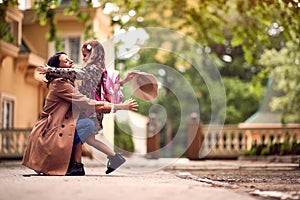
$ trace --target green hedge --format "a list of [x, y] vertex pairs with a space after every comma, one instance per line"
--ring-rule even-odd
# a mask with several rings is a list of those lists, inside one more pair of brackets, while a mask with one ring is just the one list
[[130, 128], [128, 124], [126, 123], [115, 123], [114, 127], [115, 133], [114, 137], [115, 151], [128, 155], [132, 154], [134, 151], [134, 144], [132, 138], [132, 133]]
[[269, 146], [265, 145], [260, 145], [254, 146], [248, 151], [246, 151], [242, 154], [245, 155], [249, 155], [247, 156], [256, 155], [300, 155], [300, 143], [295, 142], [291, 143], [289, 143], [286, 141], [282, 143], [275, 143]]

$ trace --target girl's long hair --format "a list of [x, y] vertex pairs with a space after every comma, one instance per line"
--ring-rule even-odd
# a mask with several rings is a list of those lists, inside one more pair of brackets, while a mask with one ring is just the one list
[[86, 63], [85, 62], [85, 66], [91, 65], [94, 64], [101, 70], [104, 71], [105, 69], [105, 54], [104, 49], [101, 43], [95, 40], [92, 40], [92, 41], [84, 43], [82, 47], [83, 48], [90, 52], [90, 54]]

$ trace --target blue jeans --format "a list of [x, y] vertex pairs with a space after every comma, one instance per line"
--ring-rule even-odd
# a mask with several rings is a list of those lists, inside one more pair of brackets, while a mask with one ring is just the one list
[[94, 123], [91, 119], [87, 118], [83, 118], [85, 119], [79, 119], [76, 124], [76, 128], [74, 137], [73, 148], [80, 142], [83, 143], [85, 143], [86, 140], [89, 135], [93, 134], [94, 129], [95, 127]]

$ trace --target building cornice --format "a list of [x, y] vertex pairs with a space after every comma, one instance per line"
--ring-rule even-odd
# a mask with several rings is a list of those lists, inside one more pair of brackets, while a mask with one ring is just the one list
[[20, 50], [20, 48], [15, 45], [11, 43], [6, 42], [2, 40], [0, 40], [0, 63], [2, 63], [2, 61], [3, 61], [5, 57], [10, 56], [16, 58], [18, 57], [18, 54]]
[[14, 21], [21, 22], [24, 16], [24, 14], [17, 8], [19, 7], [8, 7], [7, 10], [6, 16], [6, 20], [9, 22]]
[[26, 81], [34, 85], [38, 85], [40, 82], [44, 82], [43, 77], [35, 72], [35, 68], [38, 66], [42, 65], [45, 63], [45, 59], [33, 53], [20, 53], [17, 59], [16, 60], [16, 66], [18, 70], [24, 71], [24, 73]]
[[44, 64], [45, 63], [45, 59], [33, 53], [20, 53], [17, 58], [16, 61], [16, 66], [18, 69], [25, 70], [29, 66], [39, 66]]
[[[64, 13], [64, 9], [66, 8], [58, 8], [56, 9], [55, 10], [55, 20], [58, 21], [74, 21], [78, 22], [78, 19], [75, 14], [73, 15], [65, 15]], [[33, 9], [29, 9], [25, 11], [24, 10], [24, 14], [23, 25], [27, 25], [34, 24], [38, 22], [38, 20], [35, 16], [35, 10]], [[80, 8], [81, 12], [89, 12], [91, 15], [91, 19], [95, 17], [97, 9], [95, 8]]]

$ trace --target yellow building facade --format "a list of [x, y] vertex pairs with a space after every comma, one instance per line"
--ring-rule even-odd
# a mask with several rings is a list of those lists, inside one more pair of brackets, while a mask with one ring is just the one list
[[[36, 67], [45, 64], [48, 58], [55, 53], [54, 42], [48, 42], [45, 36], [50, 26], [41, 26], [35, 16], [34, 11], [30, 7], [34, 1], [26, 0], [22, 4], [28, 7], [22, 11], [19, 7], [8, 7], [5, 20], [9, 23], [14, 42], [6, 42], [0, 38], [0, 130], [9, 130], [26, 129], [30, 130], [38, 119], [45, 98], [47, 94], [47, 89], [42, 76], [35, 71]], [[59, 31], [59, 37], [63, 38], [64, 51], [73, 59], [76, 64], [80, 65], [82, 60], [80, 48], [85, 41], [83, 32], [85, 24], [78, 22], [77, 16], [65, 16], [63, 13], [64, 8], [56, 8], [56, 20]], [[108, 40], [112, 34], [111, 20], [109, 16], [103, 14], [100, 8], [88, 9], [82, 7], [83, 11], [90, 12], [95, 34], [97, 38], [100, 42]], [[104, 123], [107, 123], [105, 131], [106, 137], [109, 142], [113, 143], [113, 123], [109, 123], [113, 118], [111, 117], [106, 118]], [[114, 56], [113, 48], [108, 45], [105, 50], [108, 57]], [[0, 136], [0, 143], [3, 143], [4, 139]], [[109, 58], [111, 66], [113, 64]]]

